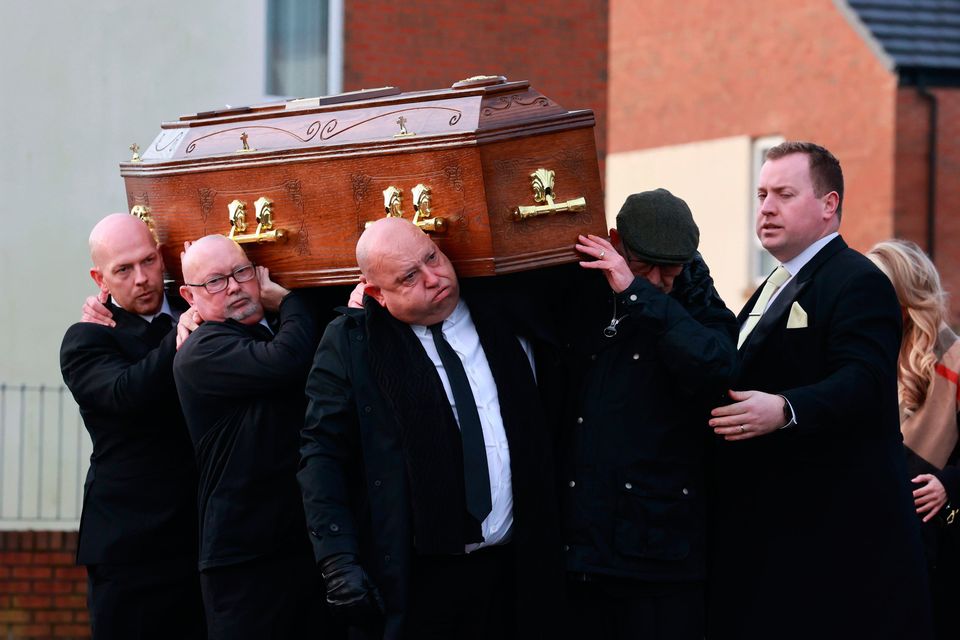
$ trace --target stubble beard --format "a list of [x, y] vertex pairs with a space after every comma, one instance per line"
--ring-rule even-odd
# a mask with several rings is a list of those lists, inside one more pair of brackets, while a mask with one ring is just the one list
[[226, 317], [235, 321], [241, 322], [257, 314], [258, 312], [262, 314], [262, 305], [258, 302], [254, 302], [251, 298], [246, 298], [246, 304], [239, 308], [231, 311]]

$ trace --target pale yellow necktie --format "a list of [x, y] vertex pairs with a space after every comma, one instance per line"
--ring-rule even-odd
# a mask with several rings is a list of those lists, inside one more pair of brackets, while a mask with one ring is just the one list
[[749, 314], [747, 319], [740, 331], [738, 343], [738, 349], [741, 347], [747, 338], [758, 323], [766, 308], [772, 296], [791, 276], [789, 272], [784, 266], [779, 265], [767, 279], [755, 304]]

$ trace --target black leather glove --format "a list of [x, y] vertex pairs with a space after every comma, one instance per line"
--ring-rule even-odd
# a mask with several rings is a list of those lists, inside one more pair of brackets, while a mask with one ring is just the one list
[[384, 604], [378, 590], [359, 563], [356, 555], [349, 553], [339, 553], [325, 558], [321, 563], [321, 572], [326, 588], [326, 599], [333, 613], [351, 620], [362, 621], [384, 613]]
[[683, 303], [689, 304], [706, 305], [715, 294], [714, 284], [709, 269], [698, 251], [674, 281], [672, 295]]

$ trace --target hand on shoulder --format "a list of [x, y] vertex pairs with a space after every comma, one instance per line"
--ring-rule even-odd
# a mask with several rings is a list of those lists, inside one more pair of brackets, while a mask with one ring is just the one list
[[261, 293], [261, 302], [265, 310], [272, 312], [278, 311], [282, 301], [291, 291], [274, 282], [270, 279], [268, 267], [258, 266], [256, 268], [258, 281], [260, 285]]
[[81, 322], [93, 323], [111, 327], [115, 327], [117, 323], [113, 320], [112, 313], [105, 305], [109, 298], [109, 294], [105, 292], [101, 291], [97, 296], [89, 296], [82, 307]]

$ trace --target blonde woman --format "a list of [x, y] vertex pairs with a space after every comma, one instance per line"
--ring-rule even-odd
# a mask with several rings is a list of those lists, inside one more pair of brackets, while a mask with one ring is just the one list
[[937, 606], [954, 598], [956, 571], [960, 566], [957, 544], [960, 515], [954, 507], [960, 507], [960, 468], [956, 465], [960, 452], [958, 430], [958, 380], [960, 369], [960, 340], [946, 324], [946, 299], [936, 267], [915, 243], [899, 240], [889, 240], [875, 245], [867, 255], [892, 281], [903, 312], [903, 336], [898, 365], [898, 384], [902, 431], [912, 478], [916, 511], [924, 524], [924, 536], [934, 592], [935, 613], [942, 637], [944, 606]]

